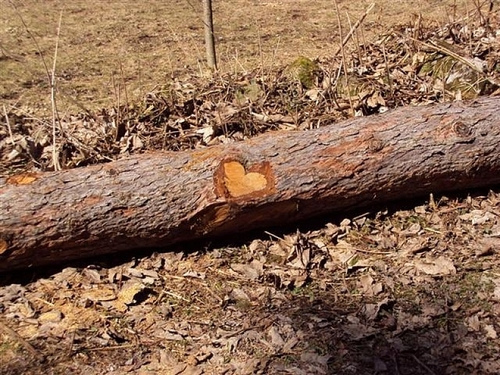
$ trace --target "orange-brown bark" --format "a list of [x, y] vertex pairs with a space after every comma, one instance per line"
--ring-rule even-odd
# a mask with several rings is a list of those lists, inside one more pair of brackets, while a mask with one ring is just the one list
[[487, 186], [500, 183], [500, 99], [483, 98], [473, 102], [402, 108], [382, 115], [355, 119], [307, 132], [271, 133], [242, 142], [189, 152], [168, 153], [156, 152], [95, 166], [57, 172], [15, 176], [0, 180], [0, 271], [52, 263], [139, 248], [155, 248], [208, 236], [222, 236], [264, 227], [286, 224], [302, 219], [335, 211], [368, 206], [374, 203], [408, 198], [430, 193]]

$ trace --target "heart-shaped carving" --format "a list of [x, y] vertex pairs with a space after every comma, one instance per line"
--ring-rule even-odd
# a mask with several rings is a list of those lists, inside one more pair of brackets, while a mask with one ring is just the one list
[[265, 189], [267, 185], [267, 179], [263, 174], [255, 172], [246, 173], [245, 169], [241, 163], [234, 161], [224, 163], [224, 183], [229, 194], [233, 197], [239, 197], [245, 195], [251, 194], [251, 193]]

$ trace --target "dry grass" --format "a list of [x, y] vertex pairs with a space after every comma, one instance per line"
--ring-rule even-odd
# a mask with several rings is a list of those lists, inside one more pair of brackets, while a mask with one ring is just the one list
[[[67, 1], [1, 0], [0, 29], [0, 98], [11, 106], [18, 106], [37, 115], [50, 114], [50, 89], [45, 79], [46, 74], [37, 49], [22, 23], [20, 16], [35, 36], [46, 59], [50, 59], [54, 51], [59, 13], [63, 14], [58, 60], [58, 97], [62, 114], [88, 108], [93, 110], [116, 104], [119, 85], [124, 100], [123, 90], [126, 86], [131, 101], [141, 97], [156, 85], [160, 85], [187, 74], [203, 75], [208, 72], [204, 60], [202, 10], [200, 1], [169, 1], [151, 0], [143, 2], [119, 1]], [[328, 56], [337, 50], [340, 41], [335, 8], [330, 0], [308, 1], [236, 1], [215, 1], [214, 10], [219, 65], [222, 72], [242, 72], [257, 68], [272, 69], [291, 61], [301, 54], [310, 57]], [[362, 26], [359, 34], [368, 40], [374, 35], [380, 34], [396, 21], [400, 23], [415, 18], [415, 12], [423, 13], [428, 20], [443, 23], [453, 16], [455, 7], [463, 14], [466, 8], [475, 9], [470, 1], [375, 1], [376, 6]], [[343, 25], [348, 30], [347, 13], [353, 22], [362, 16], [372, 1], [339, 2]]]

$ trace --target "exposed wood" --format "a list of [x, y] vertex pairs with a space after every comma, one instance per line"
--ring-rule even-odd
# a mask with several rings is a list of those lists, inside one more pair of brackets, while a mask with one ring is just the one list
[[377, 202], [408, 198], [430, 193], [489, 186], [500, 183], [500, 102], [498, 98], [483, 98], [469, 103], [456, 103], [427, 107], [412, 107], [395, 110], [382, 115], [355, 119], [307, 132], [271, 133], [242, 142], [189, 152], [151, 153], [96, 166], [56, 172], [17, 176], [0, 181], [0, 270], [61, 262], [66, 260], [139, 248], [157, 247], [208, 236], [218, 236], [287, 223], [325, 213], [370, 205]]

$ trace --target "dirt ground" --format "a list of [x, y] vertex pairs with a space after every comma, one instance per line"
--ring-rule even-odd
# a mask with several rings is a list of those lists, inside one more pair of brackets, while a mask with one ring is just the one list
[[[50, 269], [30, 270], [0, 275], [0, 374], [402, 374], [500, 374], [500, 258], [500, 187], [492, 186], [482, 190], [443, 195], [437, 193], [360, 212], [339, 213], [286, 229], [268, 229], [236, 242], [194, 244], [60, 265]], [[0, 122], [0, 175], [11, 175], [20, 170], [46, 170], [54, 168], [43, 152], [33, 153], [23, 143], [51, 151], [51, 145], [38, 134], [51, 125], [50, 89], [40, 53], [51, 70], [59, 17], [62, 13], [56, 69], [60, 118], [59, 140], [67, 151], [63, 167], [69, 168], [126, 157], [130, 153], [156, 149], [190, 149], [245, 139], [268, 130], [303, 131], [354, 115], [371, 115], [399, 105], [419, 105], [459, 99], [470, 92], [443, 84], [441, 77], [415, 72], [424, 42], [433, 38], [450, 41], [450, 34], [462, 55], [485, 61], [484, 78], [490, 85], [474, 86], [474, 95], [498, 95], [500, 43], [499, 13], [488, 13], [488, 2], [464, 1], [378, 1], [348, 46], [350, 71], [357, 71], [364, 82], [354, 101], [349, 85], [332, 93], [329, 74], [341, 68], [341, 57], [333, 58], [341, 40], [334, 1], [215, 1], [214, 6], [220, 74], [213, 77], [204, 62], [200, 2], [188, 1], [0, 1], [0, 97], [8, 120]], [[311, 88], [300, 77], [289, 78], [286, 67], [300, 55], [319, 59]], [[359, 19], [370, 5], [370, 1], [339, 2], [343, 34]]]

